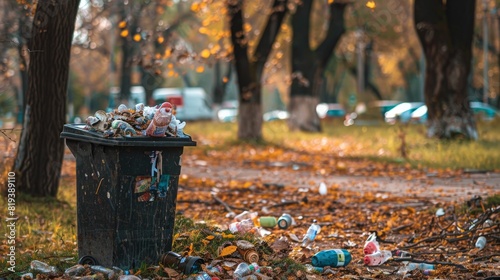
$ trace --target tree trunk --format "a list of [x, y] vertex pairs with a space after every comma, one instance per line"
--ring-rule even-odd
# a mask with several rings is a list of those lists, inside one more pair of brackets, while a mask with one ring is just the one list
[[[127, 23], [126, 29], [128, 30], [128, 36], [121, 36], [121, 42], [122, 56], [120, 70], [120, 102], [127, 105], [131, 95], [130, 91], [132, 84], [132, 74], [134, 63], [134, 57], [136, 53], [137, 43], [133, 40], [133, 36], [137, 33], [139, 23], [138, 23], [142, 5], [132, 2], [127, 4], [124, 2], [120, 4], [120, 17], [122, 21], [126, 21], [126, 19], [131, 18]], [[139, 8], [135, 6], [139, 5]]]
[[316, 107], [319, 101], [321, 91], [324, 81], [324, 77], [323, 73], [327, 63], [333, 53], [335, 47], [345, 30], [344, 17], [345, 6], [348, 4], [335, 2], [329, 5], [330, 11], [329, 29], [325, 38], [321, 43], [316, 50], [312, 50], [309, 42], [311, 9], [313, 0], [304, 0], [297, 9], [292, 19], [293, 38], [292, 41], [292, 82], [289, 107], [290, 117], [288, 124], [290, 130], [298, 130], [310, 132], [317, 132], [321, 131], [321, 123], [316, 111]]
[[415, 0], [415, 27], [420, 41], [423, 47], [426, 59], [425, 102], [428, 108], [428, 136], [444, 139], [449, 139], [458, 137], [477, 140], [478, 135], [475, 123], [468, 99], [467, 90], [467, 80], [470, 72], [471, 58], [471, 47], [473, 35], [475, 8], [475, 1], [465, 0], [457, 0], [444, 2], [433, 0]]
[[66, 99], [71, 45], [77, 11], [79, 6], [79, 0], [57, 1], [42, 0], [38, 2], [32, 29], [32, 37], [30, 43], [30, 50], [38, 50], [30, 53], [29, 79], [24, 124], [14, 166], [14, 170], [16, 173], [19, 191], [35, 196], [50, 196], [55, 197], [57, 193], [61, 167], [64, 153], [64, 141], [59, 137], [66, 120]]
[[250, 62], [248, 51], [248, 42], [243, 27], [243, 0], [238, 0], [234, 1], [228, 1], [228, 7], [230, 19], [231, 40], [233, 45], [235, 63], [238, 79], [239, 96], [238, 137], [241, 140], [253, 140], [258, 141], [262, 139], [262, 122], [261, 86], [260, 82], [265, 63], [268, 57], [286, 12], [287, 0], [274, 0], [271, 14], [263, 32], [251, 61]]
[[27, 39], [22, 32], [27, 25], [27, 17], [23, 15], [19, 15], [18, 21], [18, 25], [17, 36], [20, 43], [18, 44], [17, 49], [20, 61], [19, 66], [19, 70], [21, 82], [20, 90], [18, 94], [18, 115], [16, 119], [17, 123], [22, 124], [23, 122], [24, 112], [26, 104], [26, 93], [28, 89], [28, 76], [29, 58], [28, 49], [26, 43]]
[[154, 103], [153, 96], [153, 91], [158, 88], [162, 86], [163, 80], [162, 76], [153, 74], [154, 69], [145, 69], [144, 67], [140, 67], [141, 75], [141, 84], [145, 90], [145, 98], [146, 104], [144, 105], [152, 106], [157, 105]]
[[129, 38], [125, 37], [126, 38], [122, 38], [122, 47], [121, 45], [122, 53], [122, 57], [120, 69], [120, 103], [125, 103], [128, 107], [128, 101], [130, 98], [130, 89], [132, 85], [131, 82], [132, 77], [133, 55], [133, 42]]

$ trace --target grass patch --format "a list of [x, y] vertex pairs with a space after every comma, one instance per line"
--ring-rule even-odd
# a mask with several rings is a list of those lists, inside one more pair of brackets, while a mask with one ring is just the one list
[[[319, 153], [329, 152], [334, 157], [355, 158], [381, 162], [410, 164], [412, 167], [423, 168], [460, 169], [500, 170], [500, 120], [489, 122], [478, 122], [477, 125], [480, 137], [478, 141], [469, 141], [461, 140], [453, 141], [426, 138], [426, 126], [417, 124], [399, 125], [380, 124], [369, 126], [352, 126], [346, 127], [338, 120], [324, 120], [322, 124], [323, 132], [317, 133], [289, 132], [285, 121], [265, 122], [263, 126], [264, 144], [252, 145], [257, 147], [264, 145], [278, 146], [296, 150], [306, 150]], [[186, 130], [198, 144], [197, 148], [206, 152], [211, 151], [223, 151], [228, 147], [236, 146], [242, 144], [237, 139], [237, 123], [216, 123], [194, 122], [187, 125]], [[401, 134], [403, 134], [407, 158], [402, 157], [401, 148], [402, 143]]]

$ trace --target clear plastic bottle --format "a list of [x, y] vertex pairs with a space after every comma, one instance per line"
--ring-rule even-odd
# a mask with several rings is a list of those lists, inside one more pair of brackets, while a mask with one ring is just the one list
[[255, 227], [253, 221], [250, 219], [246, 219], [239, 222], [234, 222], [229, 225], [229, 230], [233, 233], [240, 232], [238, 233], [243, 233], [248, 232], [254, 228]]
[[380, 247], [378, 241], [377, 243], [376, 237], [377, 237], [375, 233], [372, 233], [368, 238], [365, 243], [364, 248], [364, 254], [367, 255], [372, 254], [380, 250]]
[[91, 272], [97, 273], [97, 272], [101, 273], [105, 275], [110, 279], [113, 279], [111, 278], [115, 277], [115, 271], [111, 269], [98, 265], [91, 265], [90, 268], [93, 271]]
[[86, 270], [84, 266], [80, 264], [76, 264], [78, 265], [75, 265], [66, 269], [64, 273], [65, 275], [70, 276], [82, 276], [85, 271]]
[[484, 236], [480, 236], [477, 240], [475, 244], [475, 247], [479, 249], [480, 250], [484, 249], [487, 240], [486, 239]]
[[234, 278], [239, 279], [244, 277], [245, 276], [252, 274], [252, 273], [260, 271], [260, 267], [259, 266], [257, 263], [254, 263], [248, 264], [244, 262], [241, 262], [237, 267], [234, 272]]
[[421, 263], [415, 263], [411, 262], [406, 265], [400, 268], [397, 272], [399, 274], [404, 274], [410, 271], [412, 271], [418, 269], [422, 271], [431, 271], [435, 269], [435, 267], [433, 264]]
[[308, 229], [305, 235], [302, 240], [302, 247], [306, 247], [310, 245], [313, 242], [317, 235], [321, 231], [321, 227], [315, 223], [317, 223], [316, 219], [315, 221], [314, 219], [313, 222], [309, 228]]
[[32, 262], [31, 260], [30, 266], [31, 270], [41, 273], [45, 274], [54, 275], [58, 274], [58, 271], [56, 267], [55, 266], [51, 266], [48, 264], [37, 260], [33, 260]]
[[257, 212], [243, 211], [243, 212], [235, 216], [234, 219], [235, 222], [239, 222], [246, 219], [251, 219], [252, 221], [256, 219], [258, 217], [258, 213]]
[[372, 254], [366, 255], [365, 254], [364, 260], [364, 264], [368, 266], [377, 266], [382, 264], [392, 257], [392, 255], [391, 251], [387, 250], [380, 250]]
[[146, 130], [146, 135], [152, 137], [165, 137], [167, 129], [172, 117], [172, 105], [168, 102], [164, 102], [155, 114], [149, 125]]

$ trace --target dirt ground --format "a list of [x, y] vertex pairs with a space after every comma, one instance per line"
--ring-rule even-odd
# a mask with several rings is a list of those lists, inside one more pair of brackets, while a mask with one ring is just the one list
[[191, 162], [185, 159], [181, 174], [196, 178], [226, 179], [240, 181], [246, 181], [259, 180], [269, 185], [279, 184], [304, 188], [317, 186], [323, 181], [327, 186], [336, 185], [342, 190], [358, 191], [360, 192], [367, 191], [396, 196], [413, 196], [443, 201], [461, 201], [469, 199], [475, 195], [485, 197], [500, 193], [500, 173], [471, 173], [460, 176], [438, 177], [433, 172], [417, 178], [409, 178], [400, 176], [388, 177], [383, 176], [377, 177], [371, 177], [356, 175], [334, 175], [328, 176], [313, 174], [307, 171], [283, 169], [270, 170], [265, 168], [258, 169], [245, 167], [207, 166], [203, 163]]

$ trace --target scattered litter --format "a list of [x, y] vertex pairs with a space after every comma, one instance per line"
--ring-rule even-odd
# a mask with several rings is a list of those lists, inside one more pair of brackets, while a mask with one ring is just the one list
[[485, 237], [484, 236], [480, 236], [477, 240], [475, 244], [475, 247], [479, 249], [480, 250], [484, 249], [485, 246], [487, 241]]

